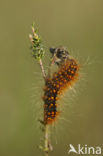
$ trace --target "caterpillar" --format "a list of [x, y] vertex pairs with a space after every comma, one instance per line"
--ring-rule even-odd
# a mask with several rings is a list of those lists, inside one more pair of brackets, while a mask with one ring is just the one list
[[79, 74], [78, 73], [80, 65], [79, 65], [75, 59], [70, 57], [68, 51], [63, 48], [51, 48], [50, 51], [52, 54], [52, 64], [54, 64], [54, 63], [58, 65], [58, 71], [53, 73], [54, 74], [50, 77], [47, 77], [45, 81], [44, 96], [43, 95], [44, 105], [44, 124], [51, 124], [55, 121], [57, 117], [60, 113], [57, 109], [58, 104], [57, 103], [59, 95], [62, 94], [62, 93], [64, 90], [69, 88], [69, 86], [71, 86], [75, 80], [77, 80]]

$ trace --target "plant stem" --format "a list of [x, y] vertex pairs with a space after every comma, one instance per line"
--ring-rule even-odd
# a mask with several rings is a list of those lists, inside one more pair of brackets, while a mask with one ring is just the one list
[[44, 79], [46, 79], [46, 75], [45, 72], [42, 61], [40, 58], [39, 62], [41, 69]]
[[[44, 137], [44, 146], [45, 156], [48, 156], [49, 148], [49, 136], [48, 132], [49, 126], [47, 125], [45, 125], [45, 127], [44, 134], [45, 132]], [[41, 69], [44, 79], [46, 79], [46, 75], [45, 72], [42, 61], [40, 58], [39, 62]]]
[[46, 156], [48, 156], [49, 148], [49, 140], [48, 129], [49, 129], [48, 125], [45, 125], [45, 130], [44, 143], [45, 155]]
[[[42, 61], [42, 57], [43, 57], [45, 52], [41, 44], [41, 40], [37, 33], [36, 29], [34, 27], [34, 23], [32, 26], [32, 36], [30, 33], [29, 37], [32, 44], [32, 48], [33, 52], [32, 51], [33, 56], [37, 61], [38, 59], [38, 63], [39, 62], [42, 73], [44, 80], [45, 82], [46, 80], [46, 75], [43, 65]], [[44, 124], [44, 145], [43, 149], [45, 153], [45, 156], [48, 156], [48, 153], [51, 146], [50, 147], [49, 139], [48, 130], [49, 126], [43, 123], [45, 121], [40, 122]]]

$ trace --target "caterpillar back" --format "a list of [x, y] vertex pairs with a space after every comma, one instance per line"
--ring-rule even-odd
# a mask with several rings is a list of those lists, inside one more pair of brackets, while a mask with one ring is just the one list
[[69, 56], [69, 52], [65, 49], [62, 47], [58, 47], [60, 48], [50, 48], [50, 52], [52, 53], [52, 60], [51, 64], [57, 64], [58, 68], [58, 71], [53, 73], [54, 74], [50, 77], [47, 77], [45, 81], [44, 94], [43, 98], [44, 102], [44, 124], [51, 124], [55, 121], [57, 117], [60, 113], [57, 108], [58, 104], [57, 103], [59, 95], [61, 94], [67, 89], [77, 80], [79, 75], [78, 73], [80, 66], [77, 61], [73, 58]]

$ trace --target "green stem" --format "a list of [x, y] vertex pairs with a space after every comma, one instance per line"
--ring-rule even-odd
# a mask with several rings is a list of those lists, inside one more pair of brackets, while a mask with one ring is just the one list
[[47, 125], [45, 125], [45, 130], [44, 143], [45, 155], [46, 156], [48, 156], [49, 148], [49, 132], [48, 134], [49, 126]]

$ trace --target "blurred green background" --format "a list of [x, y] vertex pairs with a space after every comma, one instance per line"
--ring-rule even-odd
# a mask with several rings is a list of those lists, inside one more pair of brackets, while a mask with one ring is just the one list
[[[43, 87], [43, 82], [38, 63], [34, 61], [31, 55], [30, 44], [28, 36], [31, 31], [31, 25], [34, 20], [39, 30], [39, 34], [41, 35], [44, 42], [44, 45], [47, 49], [51, 46], [57, 46], [62, 45], [73, 51], [74, 56], [78, 56], [78, 60], [80, 59], [86, 66], [84, 70], [82, 68], [83, 82], [81, 75], [81, 80], [77, 88], [76, 87], [77, 92], [74, 96], [74, 93], [70, 96], [74, 99], [70, 101], [68, 95], [66, 98], [66, 102], [62, 103], [65, 111], [63, 117], [71, 122], [62, 121], [58, 122], [57, 126], [52, 134], [52, 139], [54, 150], [50, 155], [56, 156], [61, 155], [68, 156], [68, 147], [71, 142], [76, 148], [77, 144], [95, 146], [102, 146], [103, 140], [103, 74], [103, 4], [103, 0], [57, 0], [53, 1], [45, 0], [31, 0], [27, 1], [21, 0], [0, 0], [0, 156], [37, 156], [35, 155], [41, 156], [42, 152], [36, 147], [42, 143], [41, 139], [43, 135], [40, 129], [40, 125], [37, 120], [41, 116], [42, 108], [41, 97], [43, 93], [42, 89]], [[47, 50], [44, 61], [46, 68], [48, 65], [49, 51]], [[89, 63], [85, 63], [89, 57]], [[69, 105], [65, 107], [65, 103]]]

